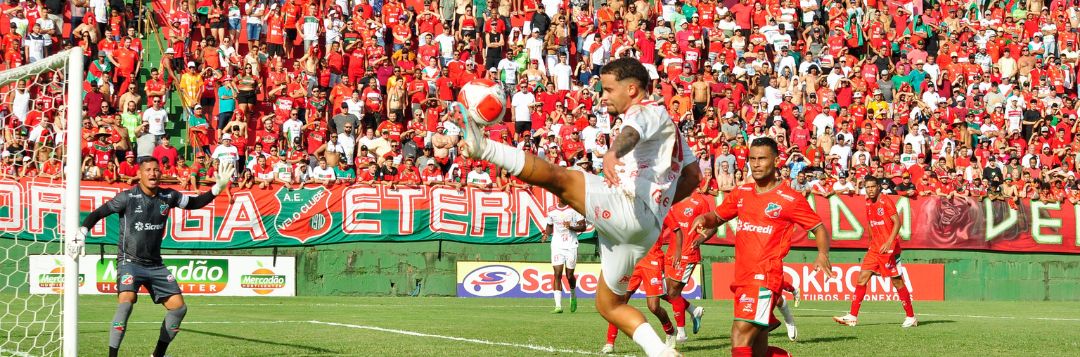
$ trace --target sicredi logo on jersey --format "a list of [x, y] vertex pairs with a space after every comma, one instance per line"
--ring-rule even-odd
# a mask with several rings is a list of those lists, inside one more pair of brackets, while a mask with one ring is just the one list
[[520, 279], [519, 274], [513, 269], [509, 267], [501, 265], [489, 265], [477, 269], [469, 273], [463, 281], [466, 289], [474, 295], [482, 297], [491, 297], [501, 295], [508, 292], [518, 286]]

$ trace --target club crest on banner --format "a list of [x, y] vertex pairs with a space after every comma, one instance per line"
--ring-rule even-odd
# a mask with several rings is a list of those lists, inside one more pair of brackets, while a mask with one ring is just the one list
[[318, 237], [327, 233], [333, 224], [329, 206], [330, 191], [324, 187], [318, 186], [291, 190], [285, 187], [280, 188], [275, 195], [280, 204], [280, 209], [274, 220], [274, 226], [279, 234], [284, 237], [295, 239], [303, 243], [310, 239]]

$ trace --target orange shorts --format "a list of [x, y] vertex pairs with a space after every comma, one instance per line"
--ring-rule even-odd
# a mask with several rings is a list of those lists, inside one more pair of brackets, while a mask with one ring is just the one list
[[665, 295], [662, 269], [659, 265], [663, 265], [662, 261], [656, 261], [642, 260], [636, 266], [631, 276], [627, 292], [633, 292], [640, 289], [649, 297]]
[[774, 308], [778, 302], [780, 294], [758, 285], [748, 285], [734, 288], [734, 319], [751, 323], [755, 325], [766, 327], [779, 322], [773, 313]]
[[888, 254], [882, 254], [875, 252], [868, 252], [864, 257], [861, 264], [861, 270], [866, 271], [871, 271], [880, 276], [887, 277], [897, 277], [901, 275], [900, 271], [901, 267], [900, 253]]
[[680, 262], [679, 266], [674, 266], [671, 264], [665, 264], [665, 276], [669, 279], [677, 281], [686, 284], [692, 275], [698, 263], [692, 263]]

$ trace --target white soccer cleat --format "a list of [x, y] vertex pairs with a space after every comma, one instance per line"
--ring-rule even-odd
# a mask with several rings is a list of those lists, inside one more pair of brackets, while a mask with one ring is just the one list
[[674, 348], [676, 345], [677, 341], [677, 337], [674, 335], [667, 335], [666, 339], [665, 344], [668, 348]]
[[484, 131], [469, 114], [465, 107], [459, 103], [459, 107], [463, 118], [461, 139], [465, 144], [467, 149], [463, 151], [464, 156], [474, 159], [479, 159], [483, 152], [487, 143], [487, 139], [483, 135]]
[[918, 321], [916, 317], [906, 317], [902, 325], [903, 328], [906, 328], [918, 326]]
[[600, 351], [601, 354], [610, 354], [614, 352], [614, 348], [613, 344], [605, 344], [601, 350]]
[[790, 341], [796, 341], [798, 336], [797, 328], [795, 324], [791, 323], [793, 324], [785, 324], [787, 334]]
[[849, 326], [853, 327], [857, 325], [857, 317], [850, 314], [846, 314], [846, 315], [838, 317], [833, 317], [834, 321], [840, 324]]
[[692, 329], [693, 333], [696, 334], [700, 331], [701, 319], [704, 312], [704, 308], [700, 306], [696, 306], [694, 310], [692, 311], [691, 315], [693, 328]]
[[688, 336], [684, 334], [677, 334], [675, 337], [675, 342], [679, 344], [683, 343], [687, 341], [688, 341]]
[[669, 348], [663, 352], [658, 356], [663, 357], [682, 357], [683, 355], [673, 348]]

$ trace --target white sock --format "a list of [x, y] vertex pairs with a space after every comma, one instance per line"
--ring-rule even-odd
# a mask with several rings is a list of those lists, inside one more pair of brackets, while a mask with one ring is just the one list
[[487, 139], [483, 139], [488, 141], [485, 146], [484, 151], [480, 156], [481, 159], [492, 163], [509, 171], [511, 175], [517, 176], [522, 172], [525, 162], [525, 154], [523, 150]]
[[685, 327], [683, 326], [678, 326], [676, 327], [677, 331], [677, 336], [686, 336], [685, 329]]
[[687, 314], [694, 314], [696, 310], [696, 307], [689, 302], [689, 300], [685, 300], [687, 301], [685, 312]]
[[555, 290], [554, 293], [555, 306], [558, 308], [561, 308], [561, 299], [562, 291], [560, 290]]
[[647, 356], [652, 357], [658, 356], [667, 349], [667, 345], [660, 338], [647, 321], [638, 326], [634, 331], [632, 336], [633, 340], [643, 348]]
[[784, 318], [786, 324], [794, 324], [794, 319], [789, 307], [785, 298], [780, 306], [780, 310]]

